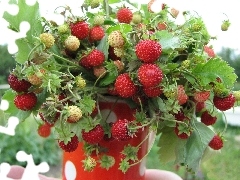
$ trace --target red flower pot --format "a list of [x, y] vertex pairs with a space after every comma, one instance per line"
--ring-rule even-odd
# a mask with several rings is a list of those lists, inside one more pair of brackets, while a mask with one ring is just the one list
[[[121, 161], [122, 156], [120, 152], [123, 150], [124, 146], [129, 144], [133, 146], [139, 145], [146, 137], [148, 133], [147, 127], [145, 130], [137, 133], [133, 138], [127, 141], [119, 141], [115, 140], [109, 141], [103, 140], [100, 144], [108, 149], [107, 155], [113, 156], [115, 159], [115, 163], [112, 167], [107, 170], [102, 168], [98, 165], [90, 172], [84, 170], [82, 160], [86, 159], [85, 158], [83, 150], [83, 145], [84, 144], [80, 143], [76, 151], [70, 153], [64, 152], [63, 155], [63, 175], [62, 173], [63, 180], [124, 180], [145, 180], [145, 159], [139, 163], [136, 164], [130, 167], [126, 173], [123, 173], [119, 168], [119, 164]], [[122, 101], [115, 103], [115, 100], [109, 99], [100, 102], [99, 105], [100, 110], [103, 117], [108, 117], [106, 122], [114, 122], [118, 119], [122, 119], [125, 118], [129, 120], [133, 120], [135, 111], [128, 106], [128, 104]], [[141, 144], [138, 153], [138, 158], [141, 159], [146, 155], [148, 148], [148, 139]]]

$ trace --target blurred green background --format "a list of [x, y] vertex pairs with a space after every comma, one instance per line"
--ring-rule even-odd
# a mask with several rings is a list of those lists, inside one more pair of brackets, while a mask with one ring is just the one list
[[[186, 171], [184, 167], [172, 165], [174, 163], [162, 163], [158, 160], [159, 158], [157, 152], [159, 148], [155, 144], [153, 147], [147, 159], [147, 168], [162, 169], [172, 171], [178, 174], [186, 180], [238, 180], [240, 164], [240, 127], [236, 126], [228, 126], [225, 136], [224, 148], [219, 152], [209, 152], [202, 163], [197, 175], [194, 175]], [[17, 127], [15, 136], [8, 136], [0, 133], [0, 163], [5, 162], [12, 164], [18, 164], [24, 166], [26, 164], [16, 161], [16, 153], [20, 150], [24, 150], [25, 152], [33, 154], [35, 163], [37, 164], [44, 161], [48, 162], [51, 167], [57, 171], [61, 171], [61, 152], [53, 136], [46, 138], [41, 138], [37, 133], [37, 124], [34, 119], [30, 117], [23, 122]], [[10, 72], [15, 66], [13, 57], [8, 53], [6, 45], [0, 45], [0, 60], [1, 64], [0, 69], [0, 99], [7, 87], [7, 78]], [[240, 55], [235, 53], [234, 49], [224, 48], [218, 54], [230, 64], [235, 70], [235, 72], [239, 77], [234, 90], [240, 90]], [[224, 130], [225, 124], [220, 117], [214, 127], [217, 130]], [[9, 117], [5, 117], [4, 113], [0, 109], [0, 125], [5, 126]], [[56, 173], [60, 176], [60, 172]]]

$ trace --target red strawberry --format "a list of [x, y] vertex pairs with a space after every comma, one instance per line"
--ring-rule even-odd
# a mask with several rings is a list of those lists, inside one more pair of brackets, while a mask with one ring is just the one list
[[58, 141], [58, 143], [60, 147], [61, 148], [66, 152], [72, 152], [76, 150], [78, 146], [79, 141], [77, 136], [75, 135], [73, 136], [72, 136], [70, 141], [68, 141], [65, 145], [65, 142], [63, 141]]
[[114, 86], [117, 93], [122, 97], [127, 98], [132, 96], [136, 93], [137, 89], [135, 85], [131, 79], [129, 75], [130, 74], [125, 73], [124, 74], [120, 74], [116, 79]]
[[125, 23], [130, 24], [131, 20], [132, 20], [133, 14], [131, 10], [125, 7], [122, 8], [118, 10], [116, 16], [117, 14], [117, 20], [121, 23]]
[[204, 51], [208, 54], [209, 57], [215, 57], [215, 53], [213, 49], [209, 46], [205, 45], [204, 47]]
[[138, 58], [139, 59], [144, 62], [147, 63], [152, 63], [156, 61], [160, 56], [162, 52], [161, 46], [157, 41], [151, 40], [147, 39], [149, 40], [143, 40], [138, 43], [135, 48], [135, 52]]
[[209, 143], [209, 147], [210, 147], [215, 150], [218, 150], [222, 148], [223, 146], [223, 140], [220, 136], [216, 134]]
[[129, 121], [126, 119], [119, 119], [114, 123], [112, 124], [111, 131], [113, 138], [114, 138], [120, 141], [123, 141], [131, 139], [131, 135], [130, 137], [129, 132], [127, 126]]
[[87, 132], [84, 130], [82, 130], [82, 136], [83, 140], [90, 144], [96, 144], [98, 143], [102, 140], [104, 136], [104, 132], [103, 128], [99, 123], [98, 125], [94, 127], [94, 128]]
[[196, 108], [196, 112], [201, 112], [205, 107], [205, 102], [195, 102]]
[[215, 124], [215, 123], [217, 119], [217, 117], [216, 116], [212, 116], [211, 113], [210, 115], [208, 111], [206, 111], [202, 113], [201, 118], [201, 122], [208, 126], [211, 125]]
[[18, 77], [13, 74], [10, 74], [8, 77], [8, 82], [10, 86], [10, 88], [11, 88], [17, 92], [27, 92], [30, 87], [31, 87], [31, 83], [23, 79], [21, 79], [21, 80], [17, 78]]
[[179, 103], [179, 105], [182, 105], [186, 103], [188, 99], [188, 97], [186, 93], [185, 94], [184, 86], [182, 85], [178, 85], [177, 98], [177, 99]]
[[186, 117], [182, 109], [179, 111], [177, 112], [179, 113], [174, 114], [174, 115], [176, 119], [176, 120], [181, 121], [182, 121], [186, 119]]
[[104, 36], [105, 35], [104, 30], [101, 26], [95, 26], [91, 28], [89, 35], [91, 41], [100, 41]]
[[167, 26], [165, 22], [159, 22], [157, 25], [157, 29], [160, 30], [166, 30], [167, 28]]
[[162, 87], [157, 86], [155, 87], [143, 87], [143, 90], [145, 94], [149, 97], [156, 97], [161, 95], [163, 91], [162, 88]]
[[51, 132], [51, 125], [47, 123], [43, 124], [41, 124], [38, 128], [38, 133], [41, 137], [45, 137], [45, 138], [50, 136]]
[[191, 131], [185, 132], [181, 132], [179, 128], [179, 125], [176, 125], [176, 127], [174, 129], [175, 134], [181, 139], [186, 139], [191, 135]]
[[195, 92], [194, 95], [194, 99], [198, 102], [202, 102], [206, 101], [209, 97], [210, 95], [210, 91], [198, 91], [200, 92]]
[[88, 56], [87, 55], [83, 55], [81, 59], [79, 61], [79, 65], [87, 69], [91, 69], [92, 67], [89, 63]]
[[34, 108], [37, 102], [37, 97], [35, 93], [31, 92], [29, 93], [20, 94], [16, 95], [16, 96], [14, 100], [14, 103], [17, 108], [25, 111], [30, 110]]
[[214, 95], [213, 102], [216, 108], [222, 111], [225, 111], [233, 107], [235, 103], [236, 100], [234, 96], [232, 95], [234, 94], [230, 94], [226, 97], [222, 98], [215, 96]]
[[89, 25], [84, 21], [78, 21], [78, 22], [71, 24], [71, 34], [81, 40], [86, 38], [89, 34]]
[[97, 66], [101, 65], [104, 61], [105, 60], [105, 56], [103, 52], [97, 49], [95, 49], [91, 51], [87, 57], [88, 64], [91, 66]]
[[153, 87], [159, 85], [161, 82], [163, 78], [163, 73], [161, 69], [155, 64], [142, 64], [139, 68], [137, 73], [139, 81], [143, 86], [148, 87]]

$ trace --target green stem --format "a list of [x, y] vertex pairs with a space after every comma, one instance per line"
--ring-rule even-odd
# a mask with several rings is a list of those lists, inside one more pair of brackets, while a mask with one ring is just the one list
[[104, 0], [105, 4], [106, 18], [109, 19], [109, 4], [108, 0]]

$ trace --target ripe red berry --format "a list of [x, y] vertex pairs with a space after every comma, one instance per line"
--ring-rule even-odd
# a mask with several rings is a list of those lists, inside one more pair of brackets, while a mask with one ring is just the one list
[[122, 8], [117, 11], [117, 18], [120, 23], [125, 23], [130, 24], [131, 20], [132, 20], [133, 14], [131, 10], [125, 7]]
[[135, 48], [135, 52], [138, 58], [139, 59], [144, 62], [147, 63], [152, 63], [156, 61], [160, 56], [162, 52], [161, 46], [157, 41], [151, 40], [147, 39], [149, 40], [143, 40], [138, 43]]
[[216, 108], [222, 111], [225, 111], [233, 107], [236, 100], [234, 96], [232, 95], [234, 94], [230, 94], [226, 97], [222, 98], [215, 96], [214, 95], [213, 102]]
[[14, 99], [14, 103], [17, 108], [22, 110], [25, 111], [30, 110], [34, 108], [37, 102], [37, 97], [35, 93], [31, 92], [29, 93], [25, 93], [16, 95], [16, 97]]
[[8, 84], [10, 85], [10, 89], [11, 88], [17, 92], [27, 92], [30, 87], [31, 87], [31, 83], [23, 79], [18, 79], [17, 76], [13, 75], [15, 74], [10, 74], [8, 77]]
[[181, 139], [188, 139], [189, 135], [190, 137], [191, 131], [187, 132], [188, 133], [184, 132], [180, 132], [179, 127], [179, 125], [176, 125], [176, 127], [174, 129], [175, 134]]
[[137, 73], [139, 81], [143, 86], [148, 87], [153, 87], [159, 85], [161, 82], [163, 78], [163, 73], [161, 69], [155, 64], [142, 64], [139, 68]]
[[207, 53], [209, 57], [215, 57], [215, 53], [213, 49], [210, 47], [206, 45], [204, 47], [204, 51]]
[[90, 144], [96, 144], [100, 142], [103, 138], [104, 136], [104, 132], [103, 127], [99, 124], [96, 126], [91, 130], [87, 132], [84, 130], [82, 130], [82, 136], [83, 140]]
[[160, 96], [163, 92], [162, 87], [157, 86], [155, 87], [143, 87], [143, 90], [145, 94], [149, 97], [156, 97]]
[[51, 132], [51, 125], [47, 123], [43, 124], [41, 124], [38, 128], [38, 133], [40, 136], [45, 138], [50, 136]]
[[81, 40], [86, 38], [87, 36], [88, 38], [89, 32], [89, 25], [84, 21], [78, 21], [78, 22], [71, 24], [70, 29], [71, 27], [71, 34]]
[[100, 41], [104, 36], [105, 35], [104, 30], [101, 26], [95, 26], [91, 28], [89, 35], [91, 41]]
[[202, 113], [201, 118], [201, 122], [208, 126], [211, 125], [215, 124], [215, 123], [217, 119], [217, 117], [216, 116], [212, 116], [211, 113], [210, 115], [208, 111], [206, 111]]
[[78, 146], [79, 142], [78, 138], [75, 134], [74, 136], [72, 136], [70, 141], [68, 141], [65, 145], [65, 142], [63, 141], [58, 141], [59, 147], [65, 151], [66, 152], [72, 152], [76, 150]]
[[223, 139], [218, 135], [214, 135], [214, 136], [210, 142], [209, 143], [209, 147], [210, 147], [215, 150], [218, 150], [222, 148], [223, 146]]
[[130, 74], [125, 73], [124, 74], [120, 74], [116, 79], [114, 86], [116, 91], [121, 97], [126, 98], [130, 97], [134, 95], [136, 93], [137, 89], [135, 85], [131, 79], [129, 75]]
[[205, 102], [195, 102], [196, 108], [196, 112], [200, 112], [204, 109], [206, 105], [205, 106]]
[[114, 124], [113, 122], [111, 129], [112, 137], [120, 141], [123, 141], [131, 139], [131, 135], [130, 137], [129, 132], [127, 126], [129, 121], [126, 119], [118, 119]]
[[210, 96], [210, 91], [198, 91], [200, 92], [195, 92], [194, 95], [194, 99], [198, 102], [203, 102], [207, 100]]
[[105, 58], [105, 56], [103, 52], [97, 49], [92, 50], [90, 53], [89, 53], [87, 57], [87, 61], [90, 66], [99, 66], [104, 62]]
[[186, 93], [185, 94], [185, 90], [183, 85], [178, 85], [177, 88], [178, 88], [177, 93], [177, 99], [179, 103], [179, 105], [182, 105], [186, 103], [188, 99], [188, 97]]

